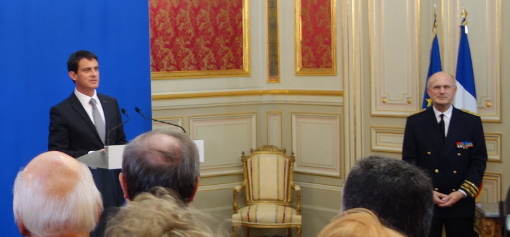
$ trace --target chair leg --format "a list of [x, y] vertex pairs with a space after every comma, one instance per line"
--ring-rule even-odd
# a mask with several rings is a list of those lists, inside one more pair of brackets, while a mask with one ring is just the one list
[[302, 236], [302, 231], [301, 227], [297, 227], [297, 236], [300, 237]]
[[233, 235], [231, 236], [236, 237], [237, 237], [237, 226], [234, 226], [232, 227], [233, 231]]
[[287, 228], [287, 237], [291, 237], [292, 235], [292, 228]]

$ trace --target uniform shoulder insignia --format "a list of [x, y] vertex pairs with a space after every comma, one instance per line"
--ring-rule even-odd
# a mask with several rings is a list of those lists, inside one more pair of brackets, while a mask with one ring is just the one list
[[426, 108], [422, 108], [424, 109], [421, 109], [417, 111], [410, 114], [408, 115], [410, 116], [420, 113], [426, 111]]
[[469, 110], [465, 109], [461, 109], [461, 111], [462, 111], [469, 114], [476, 116], [480, 117], [479, 116], [479, 114]]

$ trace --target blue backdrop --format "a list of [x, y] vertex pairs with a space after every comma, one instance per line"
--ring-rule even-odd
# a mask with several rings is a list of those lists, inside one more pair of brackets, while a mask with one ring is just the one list
[[104, 0], [73, 1], [65, 0], [40, 1], [36, 0], [17, 0], [15, 1], [2, 1], [0, 8], [0, 79], [2, 83], [0, 87], [0, 147], [2, 151], [0, 170], [0, 223], [4, 223], [0, 229], [0, 236], [19, 236], [12, 214], [12, 185], [17, 172], [38, 154], [47, 150], [49, 115], [49, 108], [71, 94], [74, 88], [74, 84], [67, 75], [66, 62], [69, 55], [76, 50], [85, 49], [94, 52], [99, 58], [101, 82], [98, 91], [116, 97], [121, 107], [126, 109], [132, 120], [125, 125], [128, 140], [151, 129], [151, 123], [135, 113], [134, 107], [140, 107], [146, 115], [151, 116], [150, 74], [148, 1]]

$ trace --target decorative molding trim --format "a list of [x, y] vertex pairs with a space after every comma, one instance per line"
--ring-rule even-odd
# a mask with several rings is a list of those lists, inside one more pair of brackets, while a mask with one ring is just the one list
[[271, 95], [296, 95], [319, 96], [337, 96], [342, 97], [345, 93], [342, 91], [330, 91], [308, 90], [247, 90], [245, 91], [238, 91], [216, 92], [189, 93], [177, 94], [162, 94], [152, 95], [152, 100], [159, 100], [182, 99], [196, 98], [217, 97], [223, 97], [246, 96]]
[[371, 135], [371, 150], [375, 152], [384, 152], [397, 153], [402, 154], [402, 144], [404, 133], [404, 128], [398, 127], [391, 127], [373, 126], [370, 127]]
[[498, 173], [492, 173], [486, 172], [483, 177], [482, 184], [482, 190], [480, 194], [476, 199], [477, 202], [490, 202], [495, 203], [502, 199], [502, 174]]
[[485, 137], [487, 150], [488, 154], [488, 161], [491, 162], [497, 162], [501, 163], [502, 161], [502, 134], [498, 133], [485, 133]]
[[282, 112], [280, 111], [268, 111], [267, 114], [267, 144], [274, 145], [280, 148], [282, 148], [283, 143], [282, 140]]
[[241, 114], [208, 115], [204, 116], [189, 116], [190, 129], [189, 133], [191, 138], [204, 140], [205, 160], [201, 165], [201, 175], [208, 176], [213, 176], [219, 174], [224, 175], [242, 173], [241, 155], [243, 151], [248, 151], [252, 148], [257, 148], [256, 140], [257, 136], [256, 131], [256, 113], [245, 113]]
[[279, 34], [280, 30], [279, 17], [279, 0], [266, 0], [267, 28], [267, 58], [266, 56], [267, 64], [267, 83], [280, 83], [280, 47]]
[[327, 176], [340, 177], [342, 166], [341, 162], [343, 157], [341, 152], [344, 148], [340, 138], [343, 131], [340, 114], [326, 114], [304, 113], [292, 113], [292, 149], [295, 153], [296, 160], [294, 170], [298, 173], [318, 174]]
[[370, 57], [371, 73], [370, 77], [371, 83], [371, 114], [375, 116], [398, 116], [403, 117], [416, 110], [421, 105], [421, 101], [418, 84], [420, 81], [416, 78], [422, 78], [420, 74], [419, 59], [420, 40], [419, 35], [420, 31], [419, 24], [419, 1], [411, 1], [403, 0], [397, 1], [369, 0], [369, 23]]

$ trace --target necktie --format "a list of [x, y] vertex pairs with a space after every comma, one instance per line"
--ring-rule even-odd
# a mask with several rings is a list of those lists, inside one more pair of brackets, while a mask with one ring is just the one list
[[439, 128], [444, 139], [445, 137], [445, 129], [444, 114], [440, 114], [440, 121], [438, 125], [439, 125]]
[[90, 98], [92, 99], [89, 101], [89, 105], [90, 103], [92, 107], [92, 113], [93, 119], [94, 124], [103, 144], [104, 144], [105, 136], [105, 124], [96, 105], [96, 102], [94, 98]]

